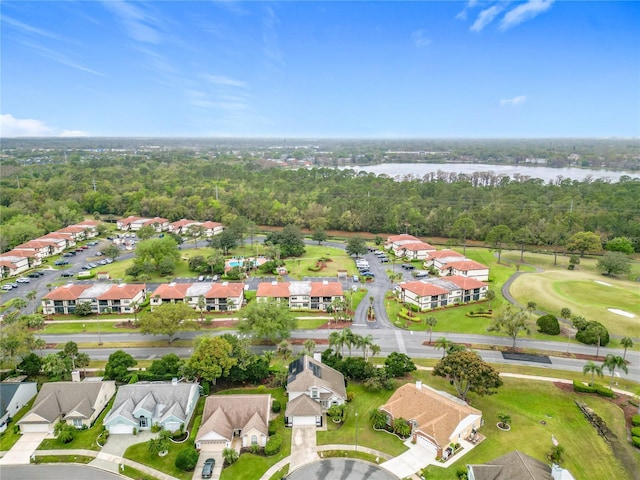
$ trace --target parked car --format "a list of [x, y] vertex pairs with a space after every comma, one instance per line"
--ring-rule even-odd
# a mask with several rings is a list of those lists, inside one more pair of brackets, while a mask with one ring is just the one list
[[402, 268], [408, 270], [414, 270], [415, 268], [415, 266], [410, 264], [402, 264]]
[[87, 265], [91, 268], [94, 268], [98, 266], [98, 264], [94, 263], [90, 263]]
[[65, 271], [61, 273], [61, 277], [73, 277], [74, 275], [74, 273], [67, 271]]
[[58, 266], [67, 265], [69, 264], [69, 262], [65, 260], [59, 259], [54, 262], [54, 265]]
[[2, 290], [9, 291], [13, 289], [13, 288], [10, 284], [6, 284], [6, 285], [1, 286]]
[[424, 278], [429, 276], [429, 272], [427, 271], [418, 271], [414, 273], [415, 278]]
[[96, 241], [91, 241], [86, 244], [89, 246], [94, 246], [98, 244], [98, 242]]
[[30, 283], [30, 279], [26, 277], [21, 277], [17, 279], [16, 282], [21, 283]]
[[13, 282], [8, 284], [9, 286], [10, 284], [12, 288], [17, 288], [21, 285], [20, 284], [16, 282]]
[[359, 282], [359, 278], [358, 275], [353, 275], [353, 282]]
[[211, 458], [207, 458], [209, 459], [206, 459], [204, 464], [201, 477], [204, 478], [212, 478], [213, 471], [215, 463], [215, 459]]
[[27, 277], [32, 278], [38, 278], [44, 274], [40, 271], [34, 271], [27, 274]]
[[64, 257], [71, 257], [76, 255], [76, 253], [71, 251], [69, 252], [67, 252], [62, 255]]
[[366, 272], [362, 272], [361, 275], [364, 277], [368, 277], [372, 278], [376, 275], [371, 272], [367, 271]]

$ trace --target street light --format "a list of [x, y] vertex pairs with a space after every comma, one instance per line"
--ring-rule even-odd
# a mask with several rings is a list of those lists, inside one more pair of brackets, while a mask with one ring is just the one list
[[356, 425], [355, 430], [355, 449], [357, 452], [358, 448], [358, 436], [357, 438], [358, 432], [358, 412], [355, 412]]

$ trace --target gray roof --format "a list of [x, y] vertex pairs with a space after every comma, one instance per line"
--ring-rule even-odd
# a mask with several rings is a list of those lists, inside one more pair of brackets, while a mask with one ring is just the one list
[[200, 389], [197, 383], [175, 383], [139, 382], [134, 384], [126, 385], [119, 387], [112, 409], [106, 417], [104, 423], [108, 423], [119, 416], [137, 424], [133, 413], [141, 408], [151, 413], [153, 418], [164, 420], [172, 415], [185, 423], [190, 413], [189, 404], [193, 394], [193, 389]]
[[207, 397], [203, 413], [201, 425], [196, 440], [197, 441], [211, 430], [229, 440], [233, 439], [233, 429], [240, 429], [244, 431], [253, 428], [267, 435], [270, 416], [271, 402], [271, 395], [251, 394], [240, 394], [236, 395], [214, 395]]
[[468, 469], [472, 471], [475, 480], [552, 480], [551, 469], [548, 465], [525, 454], [517, 450], [515, 450], [484, 464], [478, 465], [468, 465]]
[[296, 360], [289, 365], [289, 373], [287, 381], [287, 392], [307, 392], [313, 386], [323, 387], [333, 392], [338, 396], [346, 399], [346, 388], [343, 374], [321, 362], [315, 360], [309, 356], [306, 355]]
[[18, 389], [21, 384], [13, 383], [0, 383], [0, 417], [3, 417], [7, 413], [10, 403]]
[[104, 383], [116, 383], [112, 381], [110, 382], [53, 382], [43, 384], [32, 408], [19, 423], [31, 423], [25, 419], [31, 414], [34, 414], [49, 422], [55, 421], [58, 416], [73, 412], [72, 418], [90, 418], [94, 412], [93, 408], [103, 387]]
[[286, 404], [285, 417], [302, 416], [317, 416], [322, 415], [322, 407], [319, 402], [317, 402], [306, 395], [300, 395]]

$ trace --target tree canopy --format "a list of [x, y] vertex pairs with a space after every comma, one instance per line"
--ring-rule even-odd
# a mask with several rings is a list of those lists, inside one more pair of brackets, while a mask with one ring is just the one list
[[242, 333], [249, 334], [255, 337], [264, 339], [276, 343], [280, 340], [289, 338], [291, 333], [297, 327], [297, 319], [289, 309], [287, 305], [281, 305], [275, 301], [261, 302], [256, 301], [249, 304], [243, 311], [243, 316], [238, 325], [238, 330]]
[[187, 364], [185, 371], [188, 376], [204, 381], [215, 384], [218, 378], [228, 375], [231, 367], [237, 363], [237, 359], [232, 357], [233, 347], [226, 339], [220, 337], [200, 336], [195, 341], [194, 351]]
[[107, 363], [105, 366], [105, 376], [106, 378], [122, 382], [126, 381], [129, 375], [128, 368], [135, 366], [137, 362], [130, 354], [122, 350], [118, 350], [110, 355]]
[[172, 344], [175, 334], [180, 331], [188, 329], [199, 328], [199, 324], [193, 321], [197, 316], [195, 310], [187, 304], [182, 302], [164, 303], [154, 308], [151, 312], [147, 312], [142, 315], [139, 322], [141, 334], [159, 334], [169, 336], [169, 344]]
[[483, 361], [476, 352], [469, 350], [465, 350], [447, 355], [438, 362], [434, 368], [433, 375], [443, 377], [451, 381], [461, 399], [466, 400], [469, 391], [474, 392], [479, 395], [483, 395], [492, 393], [503, 384], [497, 371], [487, 363]]
[[597, 268], [602, 271], [607, 275], [625, 274], [631, 272], [631, 260], [626, 254], [619, 251], [607, 251], [597, 262]]

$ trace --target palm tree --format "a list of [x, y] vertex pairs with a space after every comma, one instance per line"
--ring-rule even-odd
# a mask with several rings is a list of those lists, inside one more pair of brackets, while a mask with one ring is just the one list
[[360, 348], [362, 348], [365, 361], [367, 360], [368, 356], [368, 352], [371, 347], [373, 344], [373, 339], [372, 335], [369, 334], [364, 336], [360, 336], [360, 340], [359, 344]]
[[206, 307], [206, 301], [204, 297], [204, 295], [199, 295], [197, 305], [199, 310], [201, 323], [203, 323], [204, 317], [204, 311]]
[[316, 342], [311, 339], [307, 339], [304, 343], [303, 348], [303, 352], [302, 350], [303, 355], [313, 355], [314, 352], [316, 347]]
[[567, 307], [565, 307], [561, 309], [560, 316], [566, 321], [571, 317], [572, 313], [571, 309]]
[[627, 358], [626, 357], [627, 350], [628, 348], [632, 348], [634, 344], [632, 339], [629, 337], [623, 337], [621, 340], [621, 344], [624, 348], [623, 359]]
[[603, 375], [603, 367], [600, 365], [598, 365], [592, 361], [588, 361], [583, 367], [583, 373], [586, 374], [591, 373], [592, 377], [590, 385], [594, 385], [594, 378], [596, 374], [600, 377], [604, 376]]
[[603, 368], [605, 368], [611, 372], [611, 375], [609, 388], [612, 388], [614, 375], [616, 369], [619, 368], [628, 374], [628, 370], [626, 362], [624, 358], [613, 354], [608, 354], [605, 359], [603, 364]]
[[37, 295], [37, 291], [35, 290], [29, 290], [31, 291], [27, 292], [26, 297], [28, 301], [29, 302], [33, 301], [36, 297]]
[[447, 349], [447, 355], [449, 355], [466, 350], [466, 346], [462, 344], [451, 342]]
[[277, 354], [281, 357], [286, 360], [292, 353], [292, 349], [290, 343], [285, 340], [283, 340], [278, 344], [277, 349]]
[[380, 353], [381, 349], [381, 347], [380, 346], [376, 344], [372, 344], [370, 347], [371, 353], [371, 357], [373, 357]]
[[500, 422], [499, 421], [499, 426], [504, 429], [508, 429], [511, 422], [511, 418], [510, 415], [503, 413], [499, 413], [497, 416]]
[[235, 449], [231, 448], [225, 448], [223, 451], [223, 457], [224, 461], [227, 465], [231, 465], [235, 463], [237, 461], [239, 457], [238, 453]]
[[374, 298], [375, 297], [371, 296], [369, 298], [369, 303], [368, 318], [373, 318], [373, 306]]
[[564, 448], [560, 445], [554, 445], [551, 449], [547, 454], [547, 458], [554, 464], [560, 465], [563, 461]]
[[338, 354], [340, 349], [341, 350], [342, 350], [344, 346], [343, 338], [340, 332], [336, 331], [334, 331], [330, 333], [328, 338], [330, 347], [335, 349], [335, 353]]
[[537, 303], [533, 301], [529, 301], [527, 304], [526, 310], [529, 312], [529, 319], [531, 319], [532, 313], [536, 310], [537, 306]]
[[387, 415], [378, 409], [375, 409], [370, 412], [369, 417], [371, 424], [374, 429], [382, 429], [386, 427], [387, 423]]
[[360, 337], [358, 335], [354, 334], [350, 328], [347, 328], [343, 329], [342, 334], [345, 338], [345, 342], [349, 351], [349, 356], [353, 355], [352, 354], [352, 349], [354, 346], [358, 346], [359, 341], [358, 337]]
[[436, 325], [437, 324], [437, 320], [435, 317], [431, 316], [425, 319], [425, 323], [429, 328], [429, 335], [430, 333], [429, 341], [430, 345], [432, 342], [432, 335], [433, 329]]
[[443, 354], [442, 358], [444, 358], [447, 353], [447, 351], [450, 347], [452, 343], [451, 341], [444, 337], [440, 337], [435, 341], [434, 346], [435, 350], [441, 349], [443, 350]]
[[22, 298], [17, 297], [19, 298], [15, 298], [11, 304], [13, 308], [14, 308], [20, 312], [27, 306], [27, 302]]

